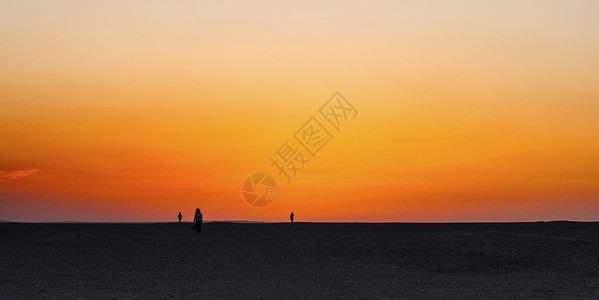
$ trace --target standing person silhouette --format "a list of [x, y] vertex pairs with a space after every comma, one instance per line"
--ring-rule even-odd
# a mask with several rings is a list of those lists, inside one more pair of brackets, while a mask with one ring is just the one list
[[182, 215], [180, 211], [177, 217], [178, 217], [179, 224], [180, 222], [181, 224]]
[[291, 211], [290, 218], [291, 223], [295, 222], [294, 221], [294, 213], [292, 212]]
[[201, 227], [203, 220], [203, 216], [199, 208], [196, 208], [196, 209], [193, 222], [194, 222], [194, 226], [193, 226], [192, 230], [196, 230], [198, 234], [198, 238], [201, 231]]

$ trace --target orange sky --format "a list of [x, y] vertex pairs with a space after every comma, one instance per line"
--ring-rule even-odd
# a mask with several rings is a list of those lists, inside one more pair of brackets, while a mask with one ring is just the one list
[[[99, 1], [95, 3], [75, 1], [17, 1], [0, 3], [0, 219], [18, 221], [173, 221], [180, 210], [189, 221], [195, 208], [201, 207], [207, 220], [248, 220], [285, 221], [292, 210], [298, 221], [482, 221], [599, 220], [599, 22], [597, 1], [469, 1], [184, 1]], [[360, 113], [346, 122], [340, 132], [288, 184], [267, 159], [305, 123], [338, 90]], [[269, 172], [280, 187], [275, 202], [264, 208], [253, 208], [242, 199], [241, 186], [246, 177], [255, 172]]]

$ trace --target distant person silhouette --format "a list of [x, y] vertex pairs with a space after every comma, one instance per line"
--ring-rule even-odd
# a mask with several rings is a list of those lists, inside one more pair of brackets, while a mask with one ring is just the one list
[[178, 217], [177, 215], [179, 222], [180, 223], [181, 223], [182, 215], [180, 211], [178, 215]]
[[291, 211], [290, 218], [291, 223], [295, 222], [294, 221], [294, 213], [292, 212]]
[[203, 216], [199, 208], [196, 208], [196, 209], [193, 222], [194, 222], [194, 225], [192, 229], [193, 231], [194, 229], [197, 231], [198, 235], [198, 237], [201, 231], [201, 227], [203, 220]]

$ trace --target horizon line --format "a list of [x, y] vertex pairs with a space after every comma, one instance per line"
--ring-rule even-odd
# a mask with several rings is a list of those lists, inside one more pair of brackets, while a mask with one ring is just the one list
[[[538, 220], [536, 221], [461, 221], [439, 222], [412, 222], [390, 221], [371, 222], [369, 221], [307, 221], [303, 222], [299, 221], [293, 223], [305, 223], [328, 224], [353, 224], [357, 223], [362, 224], [473, 224], [522, 223], [545, 223], [558, 222], [581, 223], [597, 223], [599, 220], [593, 221], [561, 220]], [[184, 221], [180, 222], [174, 221], [20, 221], [0, 220], [0, 223], [5, 223], [46, 224], [50, 223], [55, 224], [125, 224], [160, 224], [193, 223], [192, 221]], [[236, 220], [207, 220], [203, 223], [234, 223], [257, 224], [271, 224], [292, 223], [288, 221], [282, 221], [278, 222], [268, 221]]]

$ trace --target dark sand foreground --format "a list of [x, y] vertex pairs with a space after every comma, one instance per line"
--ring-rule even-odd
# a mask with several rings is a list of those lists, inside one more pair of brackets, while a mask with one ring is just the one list
[[456, 298], [475, 299], [490, 298], [599, 299], [599, 223], [550, 222], [546, 223], [462, 224], [332, 224], [310, 223], [282, 224], [250, 224], [214, 223], [204, 224], [202, 238], [197, 241], [189, 223], [125, 224], [46, 224], [0, 223], [0, 299], [23, 298], [198, 298], [330, 298], [347, 297], [370, 298]]

